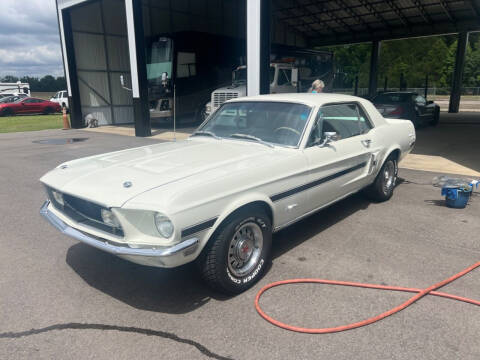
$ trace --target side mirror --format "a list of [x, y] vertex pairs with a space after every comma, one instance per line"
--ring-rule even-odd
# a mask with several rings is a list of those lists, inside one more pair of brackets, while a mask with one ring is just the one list
[[322, 147], [324, 147], [328, 145], [330, 143], [335, 141], [339, 138], [337, 133], [335, 132], [324, 132], [324, 140], [317, 146]]

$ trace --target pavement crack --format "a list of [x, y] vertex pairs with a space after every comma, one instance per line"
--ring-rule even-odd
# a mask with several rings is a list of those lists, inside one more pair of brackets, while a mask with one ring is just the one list
[[19, 332], [8, 332], [0, 333], [0, 339], [15, 339], [44, 333], [52, 331], [71, 330], [92, 330], [115, 331], [135, 333], [150, 336], [156, 336], [175, 341], [179, 343], [187, 344], [195, 347], [204, 355], [214, 359], [225, 360], [232, 360], [232, 358], [222, 356], [211, 351], [201, 344], [193, 340], [182, 338], [175, 334], [163, 331], [134, 327], [89, 323], [66, 323], [64, 324], [55, 324], [47, 327]]

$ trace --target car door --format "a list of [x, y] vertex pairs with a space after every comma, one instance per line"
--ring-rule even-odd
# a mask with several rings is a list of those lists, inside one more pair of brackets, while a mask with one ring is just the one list
[[434, 107], [428, 106], [427, 103], [426, 99], [422, 96], [420, 95], [416, 95], [414, 100], [417, 111], [423, 122], [424, 121], [428, 120], [433, 117], [433, 115]]
[[37, 99], [32, 98], [28, 98], [23, 101], [21, 106], [19, 112], [23, 114], [27, 114], [38, 113], [39, 111], [39, 105], [37, 101]]
[[[362, 107], [356, 103], [342, 103], [322, 106], [318, 112], [304, 152], [308, 162], [309, 172], [309, 189], [306, 195], [308, 199], [310, 211], [326, 205], [366, 186], [371, 179], [371, 164], [377, 150], [373, 127]], [[326, 138], [325, 133], [335, 133], [338, 139], [322, 146]]]

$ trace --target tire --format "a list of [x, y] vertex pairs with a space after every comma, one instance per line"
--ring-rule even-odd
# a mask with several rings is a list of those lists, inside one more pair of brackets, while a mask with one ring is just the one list
[[13, 116], [16, 114], [9, 108], [7, 108], [3, 110], [0, 114], [0, 116], [4, 117], [9, 116]]
[[398, 167], [397, 160], [393, 156], [389, 156], [383, 165], [374, 182], [368, 187], [364, 191], [368, 198], [376, 202], [383, 202], [388, 200], [392, 197], [394, 189], [396, 184], [398, 172]]
[[229, 217], [214, 234], [197, 261], [202, 277], [207, 284], [216, 291], [230, 295], [239, 294], [253, 286], [263, 275], [270, 261], [272, 234], [271, 220], [260, 207], [249, 207], [241, 210]]
[[432, 120], [431, 120], [429, 124], [432, 126], [437, 126], [439, 122], [440, 110], [440, 108], [438, 107], [436, 107], [434, 112], [434, 116]]
[[44, 115], [48, 115], [53, 113], [54, 111], [52, 108], [49, 107], [45, 108], [45, 109], [43, 113]]

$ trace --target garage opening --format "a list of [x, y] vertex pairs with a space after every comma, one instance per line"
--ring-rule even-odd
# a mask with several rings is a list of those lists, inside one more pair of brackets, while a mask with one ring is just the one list
[[96, 0], [69, 9], [73, 36], [73, 44], [76, 68], [75, 73], [78, 80], [78, 86], [82, 119], [88, 116], [97, 120], [99, 125], [124, 124], [133, 122], [133, 114], [132, 93], [121, 86], [120, 75], [124, 76], [127, 82], [130, 82], [130, 72], [129, 51], [124, 0]]

